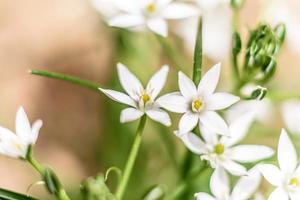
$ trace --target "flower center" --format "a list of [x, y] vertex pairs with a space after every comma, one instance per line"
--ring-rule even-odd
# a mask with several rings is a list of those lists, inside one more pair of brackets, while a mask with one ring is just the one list
[[142, 101], [143, 99], [144, 106], [150, 99], [150, 98], [148, 94], [145, 94], [141, 95], [141, 97]]
[[294, 186], [298, 186], [299, 184], [299, 180], [295, 177], [294, 177], [290, 179], [289, 184], [289, 185]]
[[193, 101], [192, 104], [192, 109], [194, 112], [198, 112], [201, 111], [202, 107], [203, 109], [203, 102], [199, 99], [197, 99]]
[[217, 144], [216, 146], [215, 144], [214, 151], [217, 155], [219, 155], [223, 154], [225, 150], [225, 146], [222, 144]]
[[156, 5], [153, 3], [149, 3], [146, 7], [146, 11], [149, 13], [154, 13], [156, 10]]

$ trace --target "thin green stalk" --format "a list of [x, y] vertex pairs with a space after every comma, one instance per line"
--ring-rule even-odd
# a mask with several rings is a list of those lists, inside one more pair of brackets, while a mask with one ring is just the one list
[[77, 77], [63, 74], [59, 73], [52, 72], [43, 70], [29, 70], [29, 72], [30, 74], [42, 76], [55, 79], [61, 80], [73, 83], [97, 92], [100, 90], [98, 89], [100, 86], [98, 84], [87, 80], [81, 79]]
[[[37, 172], [41, 175], [45, 182], [48, 188], [49, 188], [47, 181], [45, 181], [47, 174], [48, 170], [36, 160], [34, 159], [33, 155], [32, 146], [29, 146], [27, 154], [25, 159], [30, 163]], [[53, 180], [51, 179], [51, 184], [55, 183], [54, 187], [58, 187], [57, 190], [58, 188], [57, 192], [51, 192], [51, 194], [55, 195], [58, 200], [71, 200], [62, 186], [60, 182], [54, 173], [55, 172], [51, 172], [53, 173], [51, 177], [52, 178], [55, 177], [55, 181], [53, 178]]]
[[147, 118], [145, 114], [141, 119], [138, 127], [136, 132], [136, 136], [135, 136], [127, 162], [124, 169], [122, 179], [116, 193], [117, 200], [122, 200], [127, 186], [133, 169], [138, 153], [140, 146], [142, 138], [142, 134], [144, 129]]
[[196, 38], [196, 42], [194, 52], [194, 56], [193, 73], [193, 80], [196, 85], [200, 82], [202, 70], [202, 23], [202, 18], [200, 18], [199, 21], [198, 30]]

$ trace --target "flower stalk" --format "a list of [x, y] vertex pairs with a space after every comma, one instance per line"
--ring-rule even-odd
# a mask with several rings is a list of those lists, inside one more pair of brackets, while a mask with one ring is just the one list
[[60, 181], [56, 175], [51, 169], [46, 167], [42, 165], [36, 160], [34, 159], [33, 154], [32, 146], [29, 146], [27, 154], [25, 159], [29, 162], [32, 166], [42, 177], [49, 192], [55, 196], [57, 200], [71, 200], [69, 196], [67, 194]]
[[144, 114], [139, 123], [136, 133], [131, 149], [127, 162], [124, 169], [122, 179], [119, 186], [118, 186], [116, 194], [117, 200], [122, 200], [129, 181], [134, 165], [135, 162], [138, 154], [142, 138], [142, 134], [146, 123], [147, 116], [145, 115]]

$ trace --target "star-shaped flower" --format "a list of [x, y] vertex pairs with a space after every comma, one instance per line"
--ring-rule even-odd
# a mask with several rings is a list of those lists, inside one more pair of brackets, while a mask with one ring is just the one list
[[213, 173], [210, 180], [210, 189], [213, 196], [209, 194], [201, 192], [195, 194], [196, 199], [199, 200], [249, 200], [253, 195], [254, 197], [255, 192], [260, 184], [261, 178], [260, 174], [256, 167], [255, 167], [250, 170], [249, 171], [247, 176], [244, 176], [239, 179], [231, 192], [230, 189], [230, 183], [229, 178], [226, 172], [221, 168], [217, 168]]
[[179, 125], [179, 133], [185, 133], [190, 132], [199, 122], [199, 126], [205, 126], [212, 131], [222, 135], [229, 135], [227, 126], [224, 120], [218, 115], [216, 111], [226, 108], [237, 102], [241, 98], [228, 93], [214, 92], [217, 86], [220, 76], [221, 64], [216, 64], [204, 75], [199, 84], [197, 88], [192, 80], [183, 73], [179, 71], [179, 80], [178, 80], [180, 92], [176, 92], [167, 94], [159, 98], [157, 101], [162, 107], [170, 111], [178, 113], [184, 113], [180, 120]]
[[123, 28], [133, 28], [146, 27], [152, 31], [162, 36], [166, 37], [168, 33], [168, 29], [167, 20], [171, 19], [172, 20], [180, 19], [198, 15], [199, 13], [197, 8], [191, 5], [183, 3], [174, 2], [171, 0], [115, 0], [111, 0], [117, 9], [118, 8], [120, 12], [116, 15], [110, 18], [108, 23], [111, 26]]
[[131, 106], [121, 111], [120, 121], [123, 123], [133, 121], [139, 118], [145, 114], [152, 119], [163, 124], [163, 125], [170, 126], [171, 122], [169, 115], [163, 110], [159, 106], [156, 101], [156, 99], [166, 82], [169, 69], [169, 67], [165, 65], [156, 73], [152, 76], [145, 89], [136, 76], [129, 71], [123, 64], [119, 63], [117, 66], [119, 78], [121, 85], [127, 94], [113, 90], [98, 88], [112, 100]]
[[30, 145], [34, 145], [36, 142], [38, 137], [39, 131], [42, 125], [42, 121], [40, 120], [35, 121], [31, 127], [30, 123], [26, 114], [22, 106], [18, 110], [16, 117], [16, 134], [11, 131], [10, 130], [0, 126], [0, 153], [11, 157], [18, 158], [26, 158], [27, 152], [28, 154], [28, 149]]
[[300, 200], [300, 165], [299, 167], [296, 151], [294, 146], [285, 130], [283, 129], [280, 136], [279, 140], [278, 149], [277, 153], [278, 159], [279, 168], [272, 164], [260, 164], [259, 168], [262, 174], [266, 179], [269, 182], [276, 188], [271, 194], [267, 200]]
[[230, 124], [229, 129], [230, 133], [230, 137], [226, 136], [219, 136], [213, 132], [209, 131], [204, 126], [200, 127], [203, 140], [200, 137], [193, 133], [184, 134], [178, 135], [184, 143], [188, 149], [197, 154], [200, 155], [201, 159], [208, 160], [213, 168], [221, 167], [226, 169], [230, 173], [237, 176], [245, 175], [247, 172], [246, 168], [238, 163], [247, 163], [254, 162], [271, 157], [275, 153], [272, 149], [266, 146], [260, 145], [235, 145], [239, 142], [245, 137], [250, 126], [253, 120], [253, 113], [246, 113], [240, 117]]

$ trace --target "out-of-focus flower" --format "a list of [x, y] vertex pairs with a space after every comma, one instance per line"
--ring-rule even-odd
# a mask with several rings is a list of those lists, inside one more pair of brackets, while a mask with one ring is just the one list
[[266, 98], [262, 100], [243, 100], [234, 105], [225, 113], [227, 121], [231, 122], [239, 116], [248, 112], [253, 112], [254, 116], [255, 119], [260, 122], [265, 123], [269, 122], [272, 117], [272, 104], [270, 100]]
[[38, 137], [39, 131], [42, 125], [42, 121], [40, 120], [35, 121], [32, 126], [31, 126], [27, 116], [23, 108], [24, 107], [20, 107], [17, 112], [16, 117], [16, 134], [11, 131], [10, 130], [3, 127], [0, 127], [0, 153], [11, 157], [18, 158], [26, 158], [27, 153], [30, 145], [34, 145], [36, 142]]
[[217, 168], [213, 173], [211, 177], [210, 184], [210, 189], [213, 196], [209, 194], [201, 192], [200, 193], [196, 193], [195, 196], [197, 200], [248, 200], [252, 197], [259, 186], [261, 179], [260, 173], [259, 172], [256, 167], [255, 167], [250, 170], [249, 171], [247, 176], [244, 176], [239, 179], [234, 187], [231, 193], [230, 187], [230, 183], [229, 178], [226, 172], [221, 168]]
[[205, 126], [213, 132], [223, 135], [227, 135], [228, 137], [229, 132], [228, 127], [225, 122], [220, 115], [218, 115], [216, 111], [219, 110], [224, 109], [239, 101], [240, 98], [231, 94], [218, 92], [214, 93], [218, 83], [220, 75], [221, 65], [220, 63], [212, 67], [203, 77], [197, 88], [191, 79], [181, 72], [179, 72], [179, 80], [178, 80], [180, 92], [176, 92], [167, 94], [159, 98], [157, 101], [162, 107], [170, 111], [178, 113], [184, 113], [180, 120], [179, 125], [179, 132], [183, 134], [190, 132], [199, 122], [199, 126]]
[[[102, 0], [99, 1], [95, 0], [94, 4], [98, 10], [103, 13], [101, 8], [101, 4], [105, 5], [103, 8], [108, 5], [111, 8], [108, 14], [105, 10], [103, 14], [109, 17], [108, 22], [109, 26], [124, 28], [147, 28], [159, 35], [166, 37], [168, 33], [168, 29], [167, 20], [176, 20], [196, 16], [199, 14], [198, 8], [188, 4], [175, 2], [171, 0], [126, 0], [128, 1], [120, 0], [111, 0], [111, 2], [106, 1]], [[115, 13], [116, 9], [119, 12]]]
[[296, 8], [292, 6], [293, 1], [285, 0], [270, 0], [266, 1], [267, 5], [267, 9], [264, 15], [264, 18], [268, 21], [274, 23], [272, 24], [283, 23], [287, 26], [286, 40], [288, 44], [295, 52], [300, 53], [300, 23], [298, 19], [299, 19], [299, 12]]
[[200, 155], [201, 159], [208, 160], [213, 168], [221, 167], [226, 169], [230, 173], [237, 176], [245, 175], [247, 172], [246, 168], [238, 163], [247, 163], [254, 162], [271, 157], [275, 153], [272, 149], [266, 146], [260, 145], [235, 145], [239, 142], [245, 137], [250, 126], [253, 120], [253, 113], [246, 113], [235, 120], [235, 121], [229, 125], [230, 137], [224, 136], [218, 137], [218, 135], [213, 132], [207, 130], [206, 127], [199, 127], [204, 141], [194, 133], [190, 133], [179, 136], [182, 140], [188, 149], [195, 153]]
[[163, 124], [167, 126], [171, 126], [171, 121], [169, 116], [164, 110], [160, 109], [156, 101], [158, 95], [166, 83], [169, 67], [165, 65], [156, 73], [152, 76], [145, 89], [135, 75], [130, 72], [123, 64], [119, 63], [117, 66], [119, 79], [121, 84], [123, 88], [127, 94], [112, 90], [99, 88], [106, 95], [113, 100], [131, 107], [125, 109], [121, 112], [120, 121], [123, 123], [133, 121], [139, 118], [145, 114], [152, 119]]
[[[223, 60], [228, 57], [230, 53], [232, 34], [232, 23], [231, 16], [230, 1], [226, 0], [197, 0], [196, 3], [201, 11], [203, 19], [203, 54], [214, 60]], [[186, 46], [187, 50], [193, 52], [194, 49], [198, 23], [198, 18], [192, 18], [183, 20], [176, 22], [177, 24], [174, 28], [175, 33], [182, 37]]]
[[292, 200], [296, 200], [300, 199], [300, 168], [298, 164], [296, 150], [287, 134], [285, 130], [282, 130], [281, 133], [278, 146], [278, 152], [277, 152], [279, 168], [277, 166], [270, 164], [260, 164], [259, 168], [262, 174], [266, 180], [276, 187], [269, 197], [269, 200], [286, 200], [290, 199]]
[[282, 106], [282, 114], [284, 122], [288, 130], [289, 131], [293, 134], [300, 134], [300, 101], [298, 100], [289, 100], [285, 102], [284, 102]]
[[102, 15], [107, 19], [116, 15], [120, 12], [119, 11], [118, 7], [114, 4], [112, 0], [91, 0], [91, 2], [94, 8]]

